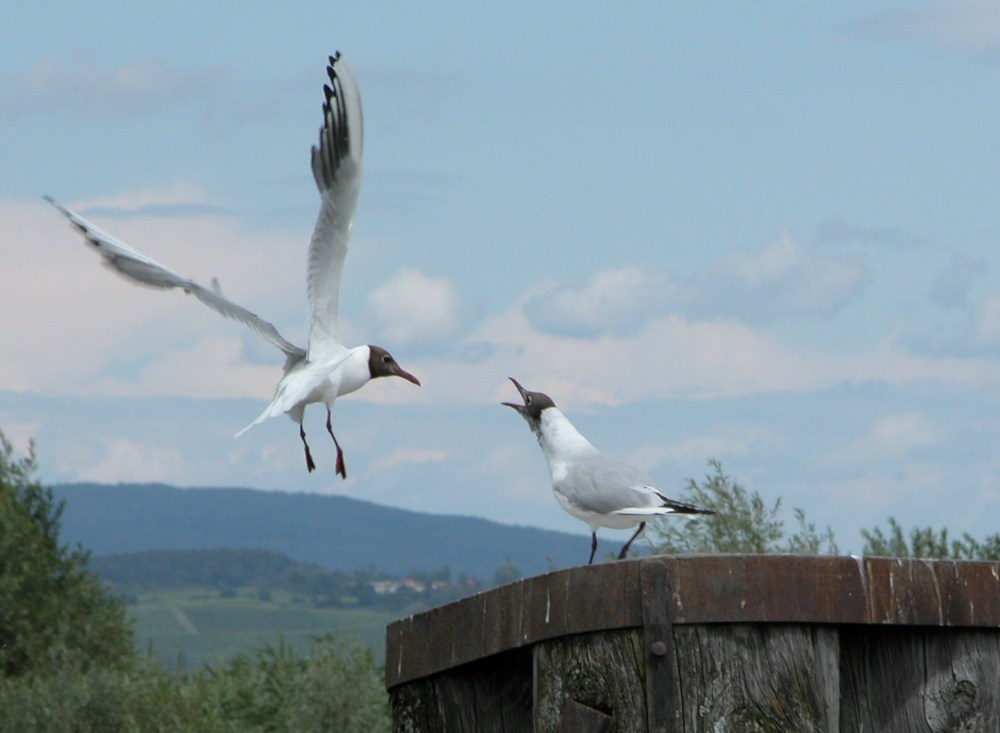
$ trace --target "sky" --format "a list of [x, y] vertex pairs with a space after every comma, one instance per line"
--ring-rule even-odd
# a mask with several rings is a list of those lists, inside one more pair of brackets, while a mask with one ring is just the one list
[[[740, 484], [833, 530], [843, 551], [859, 551], [861, 529], [897, 520], [980, 537], [997, 532], [1000, 497], [1000, 7], [991, 2], [681, 3], [347, 3], [178, 2], [166, 12], [148, 4], [99, 0], [86, 6], [42, 1], [26, 5], [0, 31], [0, 428], [22, 451], [34, 439], [44, 482], [163, 482], [186, 487], [235, 486], [344, 495], [417, 511], [478, 516], [506, 523], [585, 532], [552, 498], [544, 459], [525, 422], [499, 402], [517, 398], [508, 376], [549, 395], [594, 444], [646, 470], [673, 497], [715, 460]], [[347, 344], [382, 344], [423, 384], [380, 379], [336, 404], [333, 424], [345, 453], [349, 480], [337, 478], [322, 407], [308, 408], [305, 423], [319, 470], [308, 475], [294, 422], [279, 417], [233, 439], [269, 402], [284, 359], [271, 345], [180, 293], [142, 289], [112, 274], [42, 196], [48, 193], [151, 257], [204, 284], [217, 275], [227, 296], [272, 321], [291, 341], [305, 341], [305, 252], [319, 204], [308, 161], [320, 125], [326, 58], [337, 49], [348, 59], [360, 83], [365, 119], [365, 177], [341, 293], [341, 331]]]

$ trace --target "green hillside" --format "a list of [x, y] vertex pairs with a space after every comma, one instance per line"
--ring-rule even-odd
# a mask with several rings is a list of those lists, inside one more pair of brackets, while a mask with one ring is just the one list
[[267, 549], [332, 570], [351, 572], [361, 569], [383, 571], [398, 576], [448, 567], [455, 576], [464, 573], [479, 578], [491, 578], [497, 568], [510, 562], [528, 576], [585, 562], [589, 545], [588, 537], [527, 527], [509, 526], [476, 518], [425, 514], [397, 509], [339, 496], [261, 491], [235, 488], [180, 489], [158, 484], [66, 484], [53, 486], [56, 497], [66, 500], [61, 535], [70, 544], [80, 543], [98, 556], [142, 551], [225, 548]]
[[151, 647], [169, 667], [180, 666], [189, 669], [218, 661], [281, 640], [304, 654], [315, 637], [328, 635], [374, 648], [380, 659], [384, 651], [384, 630], [387, 623], [405, 615], [440, 605], [478, 590], [481, 584], [465, 575], [453, 579], [445, 569], [408, 578], [408, 585], [382, 574], [375, 576], [365, 571], [349, 573], [327, 570], [315, 564], [300, 562], [274, 551], [243, 549], [149, 551], [91, 558], [90, 567], [126, 601], [128, 614], [135, 624], [137, 644], [141, 652]]
[[278, 596], [270, 601], [262, 601], [251, 591], [242, 590], [229, 598], [209, 589], [198, 589], [159, 591], [141, 594], [127, 610], [135, 623], [136, 642], [144, 650], [151, 646], [169, 668], [177, 665], [191, 669], [225, 660], [238, 653], [246, 653], [266, 644], [276, 644], [281, 640], [304, 654], [315, 637], [329, 635], [346, 639], [356, 639], [375, 650], [377, 660], [383, 658], [385, 626], [399, 616], [390, 612], [359, 608], [348, 609], [314, 608], [295, 603], [289, 596]]
[[328, 570], [314, 563], [302, 562], [275, 551], [255, 549], [219, 549], [203, 550], [187, 550], [145, 551], [95, 557], [91, 559], [91, 567], [106, 580], [123, 590], [134, 592], [150, 589], [178, 589], [190, 587], [205, 587], [217, 589], [244, 587], [257, 587], [307, 593], [326, 583], [334, 581], [343, 582], [344, 573]]
[[[91, 567], [127, 599], [141, 649], [151, 645], [166, 663], [195, 667], [281, 639], [303, 651], [314, 637], [326, 635], [357, 639], [382, 653], [385, 624], [395, 619], [469, 594], [499, 578], [506, 580], [582, 563], [589, 545], [586, 536], [499, 524], [476, 518], [429, 515], [394, 509], [344, 497], [234, 489], [181, 489], [160, 485], [67, 484], [53, 487], [56, 498], [65, 500], [61, 534], [64, 543], [81, 545], [92, 552]], [[410, 575], [410, 584], [386, 589], [373, 581], [394, 582]]]

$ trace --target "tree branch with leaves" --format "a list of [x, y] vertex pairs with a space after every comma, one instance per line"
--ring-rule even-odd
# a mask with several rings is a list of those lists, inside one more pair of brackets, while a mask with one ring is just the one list
[[699, 482], [690, 478], [680, 500], [716, 511], [717, 516], [692, 519], [666, 518], [659, 521], [651, 528], [650, 539], [654, 552], [661, 554], [724, 553], [762, 554], [771, 553], [812, 554], [837, 554], [838, 548], [830, 527], [821, 530], [807, 519], [803, 509], [793, 508], [793, 517], [798, 528], [790, 533], [781, 514], [781, 497], [768, 504], [757, 491], [749, 491], [723, 472], [720, 461], [712, 459], [709, 463], [710, 472]]

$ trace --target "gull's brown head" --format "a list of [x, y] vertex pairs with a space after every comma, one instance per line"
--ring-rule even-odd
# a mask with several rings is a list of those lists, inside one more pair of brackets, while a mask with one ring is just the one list
[[371, 378], [396, 376], [411, 382], [420, 387], [420, 381], [412, 374], [403, 369], [389, 352], [380, 346], [369, 345], [370, 352], [369, 361], [369, 370]]
[[539, 392], [533, 392], [526, 389], [514, 378], [510, 376], [510, 380], [514, 385], [520, 394], [523, 404], [504, 402], [500, 404], [513, 408], [526, 419], [533, 428], [538, 425], [543, 410], [555, 406], [553, 400], [546, 394]]

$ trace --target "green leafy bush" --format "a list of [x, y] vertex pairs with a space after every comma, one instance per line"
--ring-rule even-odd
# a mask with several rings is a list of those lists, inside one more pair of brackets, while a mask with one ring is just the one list
[[798, 508], [793, 509], [793, 516], [798, 526], [797, 531], [789, 533], [780, 514], [781, 497], [769, 505], [757, 491], [749, 491], [725, 474], [719, 462], [713, 459], [709, 463], [711, 471], [700, 483], [691, 478], [679, 499], [716, 512], [716, 516], [699, 516], [688, 519], [673, 517], [664, 518], [653, 526], [650, 536], [654, 552], [664, 554], [715, 553], [749, 553], [836, 554], [838, 549], [831, 529], [818, 530], [815, 524], [807, 521], [804, 511]]
[[861, 530], [861, 534], [865, 542], [863, 551], [863, 555], [876, 556], [976, 560], [1000, 560], [1000, 534], [988, 535], [981, 542], [965, 532], [960, 539], [949, 539], [949, 531], [945, 528], [935, 529], [929, 526], [923, 527], [913, 527], [907, 534], [894, 517], [889, 517], [887, 531], [879, 527]]
[[169, 674], [153, 657], [138, 655], [122, 602], [103, 588], [97, 576], [87, 570], [88, 552], [60, 546], [58, 535], [62, 503], [31, 477], [37, 467], [33, 445], [26, 456], [17, 457], [9, 440], [0, 432], [0, 733], [351, 733], [387, 733], [391, 727], [382, 675], [370, 650], [324, 637], [317, 639], [307, 654], [301, 655], [282, 643], [237, 656], [218, 668], [205, 668], [193, 673]]
[[88, 553], [79, 548], [71, 549], [60, 545], [58, 535], [63, 503], [55, 501], [50, 490], [31, 478], [37, 466], [33, 446], [25, 457], [17, 457], [10, 441], [0, 431], [0, 675], [13, 676], [35, 671], [75, 670], [82, 671], [95, 667], [116, 666], [129, 663], [133, 657], [133, 636], [122, 603], [103, 588], [98, 577], [87, 570]]
[[0, 679], [0, 733], [269, 733], [387, 733], [391, 728], [388, 701], [380, 673], [369, 650], [326, 637], [317, 640], [307, 655], [299, 655], [283, 644], [265, 647], [252, 654], [238, 656], [219, 668], [206, 668], [194, 673], [167, 673], [152, 657], [135, 662], [130, 668], [98, 669], [76, 674], [70, 670]]

